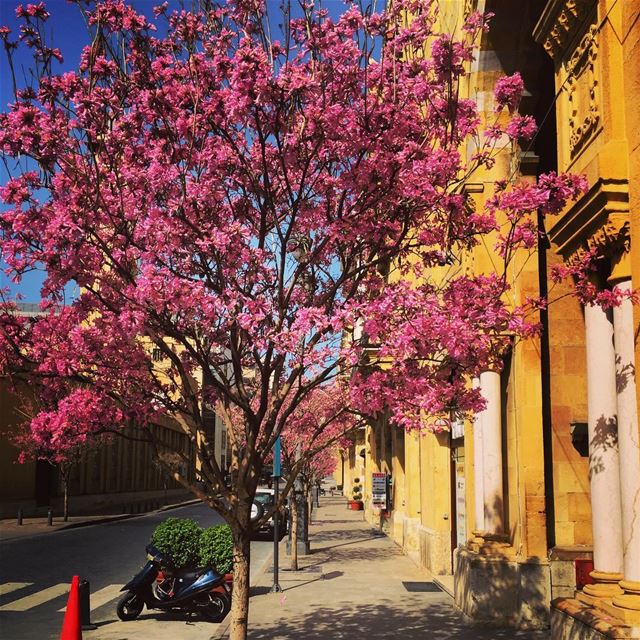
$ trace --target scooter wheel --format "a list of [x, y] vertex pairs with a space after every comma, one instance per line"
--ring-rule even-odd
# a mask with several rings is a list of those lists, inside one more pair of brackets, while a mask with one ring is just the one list
[[216, 592], [217, 593], [209, 593], [209, 600], [208, 604], [200, 609], [203, 618], [210, 622], [221, 622], [226, 616], [230, 609], [231, 604], [229, 599], [225, 594]]
[[128, 621], [136, 619], [142, 611], [144, 606], [144, 602], [140, 596], [133, 592], [129, 591], [122, 596], [118, 602], [116, 611], [119, 619], [123, 621]]

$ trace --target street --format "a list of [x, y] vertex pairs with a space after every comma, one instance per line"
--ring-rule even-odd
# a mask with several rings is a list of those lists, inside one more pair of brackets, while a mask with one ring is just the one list
[[[203, 528], [222, 522], [220, 516], [203, 505], [191, 505], [160, 513], [153, 513], [120, 521], [55, 532], [31, 537], [0, 541], [0, 637], [15, 640], [40, 640], [59, 637], [69, 584], [74, 574], [90, 581], [91, 589], [91, 622], [96, 623], [115, 619], [115, 606], [121, 586], [128, 582], [145, 562], [145, 548], [156, 525], [169, 517], [194, 518]], [[272, 543], [266, 540], [252, 542], [251, 577], [259, 571], [270, 556]], [[167, 614], [145, 611], [143, 615], [161, 618]], [[212, 632], [216, 625], [210, 625]]]

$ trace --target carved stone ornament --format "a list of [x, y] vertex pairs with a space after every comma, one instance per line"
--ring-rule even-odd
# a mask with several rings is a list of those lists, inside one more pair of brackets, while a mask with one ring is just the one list
[[589, 12], [593, 11], [595, 17], [595, 9], [598, 0], [550, 0], [547, 4], [533, 33], [535, 40], [540, 43], [553, 60], [560, 60], [566, 48], [572, 41], [576, 32], [580, 30], [588, 16]]
[[627, 216], [623, 214], [619, 214], [610, 216], [605, 224], [587, 239], [588, 246], [591, 248], [597, 248], [600, 253], [610, 256], [627, 251], [630, 247], [630, 224]]
[[609, 258], [613, 261], [616, 257], [630, 251], [630, 224], [627, 216], [623, 214], [610, 216], [604, 225], [596, 230], [593, 234], [586, 238], [582, 245], [576, 248], [570, 255], [566, 261], [569, 264], [579, 264], [589, 250], [596, 249], [598, 255], [605, 256]]
[[598, 254], [612, 259], [628, 250], [630, 242], [629, 219], [629, 202], [628, 183], [626, 179], [602, 177], [594, 183], [586, 194], [570, 207], [558, 218], [548, 231], [549, 238], [565, 261], [571, 264], [581, 261], [585, 253], [595, 248]]
[[598, 29], [596, 25], [592, 25], [569, 60], [563, 65], [567, 80], [564, 85], [563, 90], [567, 93], [569, 120], [569, 150], [572, 157], [576, 155], [588, 141], [596, 130], [600, 121], [600, 114], [598, 100], [598, 83], [596, 69], [596, 60], [598, 53], [598, 43], [597, 39]]

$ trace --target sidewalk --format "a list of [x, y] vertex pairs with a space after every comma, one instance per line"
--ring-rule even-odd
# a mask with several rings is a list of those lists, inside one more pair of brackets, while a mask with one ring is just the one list
[[[289, 562], [282, 544], [280, 582], [283, 592], [273, 595], [269, 590], [274, 576], [270, 570], [258, 577], [252, 590], [249, 620], [249, 639], [254, 640], [314, 640], [367, 638], [373, 640], [401, 637], [405, 640], [443, 639], [452, 640], [499, 640], [503, 639], [540, 640], [549, 638], [549, 631], [520, 632], [509, 629], [496, 629], [474, 625], [453, 609], [453, 599], [433, 583], [430, 575], [417, 567], [389, 538], [379, 533], [363, 520], [362, 512], [348, 511], [343, 497], [323, 497], [320, 508], [314, 511], [315, 520], [310, 529], [312, 555], [300, 557], [300, 570], [296, 572], [284, 571]], [[213, 638], [228, 638], [228, 618]]]
[[145, 515], [156, 511], [160, 512], [200, 502], [199, 500], [195, 499], [167, 505], [153, 511], [130, 514], [125, 513], [117, 514], [105, 514], [74, 516], [70, 516], [66, 523], [61, 516], [54, 517], [52, 526], [48, 526], [46, 517], [24, 518], [22, 526], [17, 524], [17, 519], [0, 519], [0, 537], [1, 541], [50, 533], [56, 531], [126, 519]]

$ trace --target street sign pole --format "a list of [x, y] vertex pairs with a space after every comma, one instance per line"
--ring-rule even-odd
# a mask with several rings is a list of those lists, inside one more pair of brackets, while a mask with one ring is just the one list
[[[273, 585], [270, 592], [281, 592], [282, 590], [279, 584], [279, 577], [278, 573], [279, 569], [279, 508], [274, 513], [274, 541], [273, 564]], [[281, 441], [279, 435], [274, 444], [273, 457], [273, 466], [274, 494], [274, 503], [277, 507], [279, 499], [279, 487], [281, 472]]]

